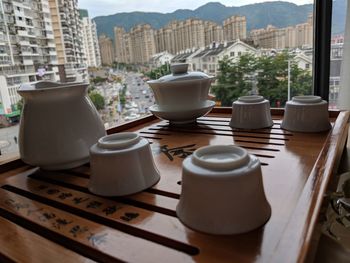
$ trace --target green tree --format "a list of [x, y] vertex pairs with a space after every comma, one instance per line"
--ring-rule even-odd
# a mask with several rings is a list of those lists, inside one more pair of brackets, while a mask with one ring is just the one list
[[222, 106], [231, 106], [233, 101], [239, 97], [245, 95], [249, 95], [252, 89], [252, 82], [249, 80], [256, 69], [256, 59], [253, 55], [249, 54], [243, 54], [237, 61], [233, 61], [228, 57], [224, 57], [223, 60], [219, 61], [219, 73], [217, 79], [217, 84], [212, 87], [212, 90], [216, 96], [221, 102]]
[[22, 97], [17, 103], [17, 108], [21, 113], [23, 108], [24, 102], [23, 98]]
[[97, 110], [101, 110], [104, 109], [105, 105], [105, 100], [103, 96], [96, 91], [91, 91], [90, 93], [89, 91], [89, 96], [91, 100], [95, 106]]
[[287, 80], [288, 72], [287, 70], [288, 66], [288, 61], [289, 57], [287, 53], [283, 53], [275, 56], [263, 56], [258, 59], [257, 63], [257, 67], [261, 71], [259, 71], [257, 79], [258, 83], [259, 94], [263, 96], [270, 101], [272, 106], [276, 106], [278, 101], [283, 104], [287, 97], [287, 88], [288, 78]]
[[108, 78], [99, 77], [101, 76], [96, 76], [96, 77], [91, 79], [90, 82], [94, 84], [102, 83], [108, 80], [106, 79]]
[[312, 90], [312, 76], [308, 71], [299, 68], [293, 59], [286, 51], [275, 56], [261, 57], [258, 61], [257, 68], [262, 69], [258, 76], [258, 84], [259, 94], [270, 100], [271, 106], [278, 106], [278, 102], [282, 106], [286, 104], [288, 93], [288, 59], [290, 62], [290, 83], [291, 97], [298, 95], [304, 95], [311, 94]]
[[125, 84], [123, 84], [123, 86], [121, 90], [119, 92], [119, 101], [123, 109], [124, 105], [125, 107], [126, 101], [126, 97], [127, 85]]
[[237, 60], [230, 60], [227, 56], [219, 62], [219, 73], [217, 79], [217, 84], [211, 89], [223, 106], [231, 106], [232, 102], [241, 96], [251, 94], [254, 84], [256, 84], [258, 93], [269, 100], [272, 106], [283, 106], [287, 100], [288, 88], [288, 59], [290, 62], [290, 74], [291, 96], [311, 94], [312, 84], [312, 75], [306, 70], [300, 69], [293, 60], [293, 57], [286, 52], [283, 52], [274, 56], [264, 56], [256, 58], [248, 54], [243, 55]]
[[167, 75], [171, 73], [170, 69], [170, 65], [167, 63], [165, 64], [160, 66], [160, 67], [153, 69], [150, 71], [145, 73], [145, 75], [149, 77], [151, 79], [157, 79], [165, 75]]

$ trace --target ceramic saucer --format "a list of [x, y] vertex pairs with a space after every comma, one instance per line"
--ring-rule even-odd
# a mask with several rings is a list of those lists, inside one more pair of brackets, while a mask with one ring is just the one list
[[161, 119], [168, 120], [172, 123], [175, 124], [185, 124], [195, 122], [197, 118], [203, 116], [209, 112], [215, 106], [215, 102], [213, 101], [207, 100], [202, 107], [193, 109], [185, 109], [181, 110], [179, 109], [173, 110], [167, 109], [163, 109], [156, 104], [150, 107], [149, 110], [157, 117]]

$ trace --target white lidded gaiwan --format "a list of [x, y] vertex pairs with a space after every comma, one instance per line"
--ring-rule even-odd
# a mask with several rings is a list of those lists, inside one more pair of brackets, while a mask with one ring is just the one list
[[192, 156], [187, 157], [183, 162], [182, 189], [179, 203], [176, 210], [179, 218], [183, 223], [192, 229], [211, 234], [220, 234], [227, 235], [247, 232], [257, 228], [266, 223], [271, 214], [271, 209], [265, 195], [262, 178], [260, 163], [257, 157], [248, 154], [246, 150], [240, 147], [225, 145], [217, 145], [213, 146], [207, 146], [197, 149]]
[[128, 195], [142, 191], [156, 184], [159, 180], [160, 176], [155, 164], [153, 158], [149, 143], [146, 139], [139, 137], [138, 133], [124, 132], [105, 136], [99, 139], [98, 143], [92, 146], [90, 150], [91, 160], [91, 175], [89, 185], [89, 190], [96, 194], [104, 196], [119, 196]]
[[234, 101], [232, 107], [232, 115], [231, 120], [229, 125], [233, 128], [248, 129], [259, 129], [271, 127], [273, 123], [270, 110], [270, 105], [269, 101], [262, 96], [254, 95], [249, 96], [243, 96], [238, 98], [238, 100]]
[[215, 102], [208, 100], [209, 89], [214, 79], [214, 77], [201, 72], [188, 72], [188, 64], [184, 63], [179, 63], [170, 65], [172, 73], [156, 80], [152, 80], [147, 82], [151, 88], [154, 94], [156, 105], [150, 106], [150, 111], [159, 118], [167, 120], [174, 124], [181, 124], [195, 122], [197, 118], [202, 116], [209, 112], [215, 105]]
[[156, 103], [160, 107], [166, 109], [189, 109], [200, 108], [207, 100], [211, 84], [214, 79], [214, 77], [198, 71], [188, 72], [188, 64], [184, 63], [179, 63], [170, 65], [172, 73], [155, 80], [151, 80], [147, 82], [153, 91]]
[[329, 130], [331, 126], [329, 119], [328, 107], [328, 103], [319, 96], [306, 95], [308, 96], [296, 96], [286, 103], [286, 105], [283, 120], [281, 126], [281, 128], [291, 131], [300, 132], [320, 132]]
[[42, 81], [32, 85], [26, 84], [21, 85], [18, 92], [24, 99], [24, 104], [21, 116], [19, 134], [19, 149], [21, 158], [25, 163], [45, 169], [50, 170], [55, 170], [68, 169], [79, 166], [89, 161], [89, 149], [100, 137], [106, 134], [102, 121], [96, 109], [87, 95], [87, 90], [88, 84], [84, 83], [73, 83], [61, 84], [52, 82]]

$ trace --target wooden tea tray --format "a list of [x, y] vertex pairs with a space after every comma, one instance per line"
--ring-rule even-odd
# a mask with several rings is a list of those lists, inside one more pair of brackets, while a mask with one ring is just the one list
[[[331, 175], [336, 171], [347, 137], [349, 112], [330, 112], [333, 128], [330, 132], [309, 134], [289, 132], [280, 129], [282, 111], [273, 110], [274, 126], [270, 129], [251, 131], [233, 130], [229, 127], [230, 109], [213, 109], [211, 114], [199, 119], [197, 125], [183, 127], [171, 126], [165, 121], [161, 121], [152, 116], [111, 129], [109, 133], [124, 131], [134, 131], [150, 141], [155, 160], [161, 174], [161, 181], [152, 188], [135, 195], [117, 198], [105, 198], [92, 195], [87, 189], [90, 172], [88, 164], [75, 169], [57, 172], [48, 172], [24, 165], [19, 160], [0, 166], [3, 173], [0, 177], [0, 261], [45, 262], [88, 262], [92, 261], [109, 262], [125, 261], [130, 262], [300, 262], [304, 261], [323, 196]], [[197, 148], [210, 144], [234, 144], [244, 147], [251, 153], [257, 155], [261, 162], [265, 191], [272, 208], [272, 216], [265, 226], [245, 234], [226, 236], [208, 235], [194, 231], [184, 226], [177, 218], [175, 212], [181, 190], [181, 162]]]

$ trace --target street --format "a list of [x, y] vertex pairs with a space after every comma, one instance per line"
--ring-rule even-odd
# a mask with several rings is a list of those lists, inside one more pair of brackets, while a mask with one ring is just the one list
[[129, 93], [131, 101], [135, 102], [137, 104], [139, 111], [139, 113], [144, 114], [148, 112], [148, 108], [152, 105], [154, 104], [154, 98], [153, 93], [147, 83], [142, 79], [142, 75], [137, 73], [130, 72], [126, 74], [125, 79], [125, 83], [127, 86], [127, 90]]
[[10, 153], [14, 153], [18, 152], [18, 145], [16, 141], [18, 138], [19, 125], [15, 125], [13, 126], [2, 128], [0, 128], [0, 147], [1, 155], [5, 155]]

